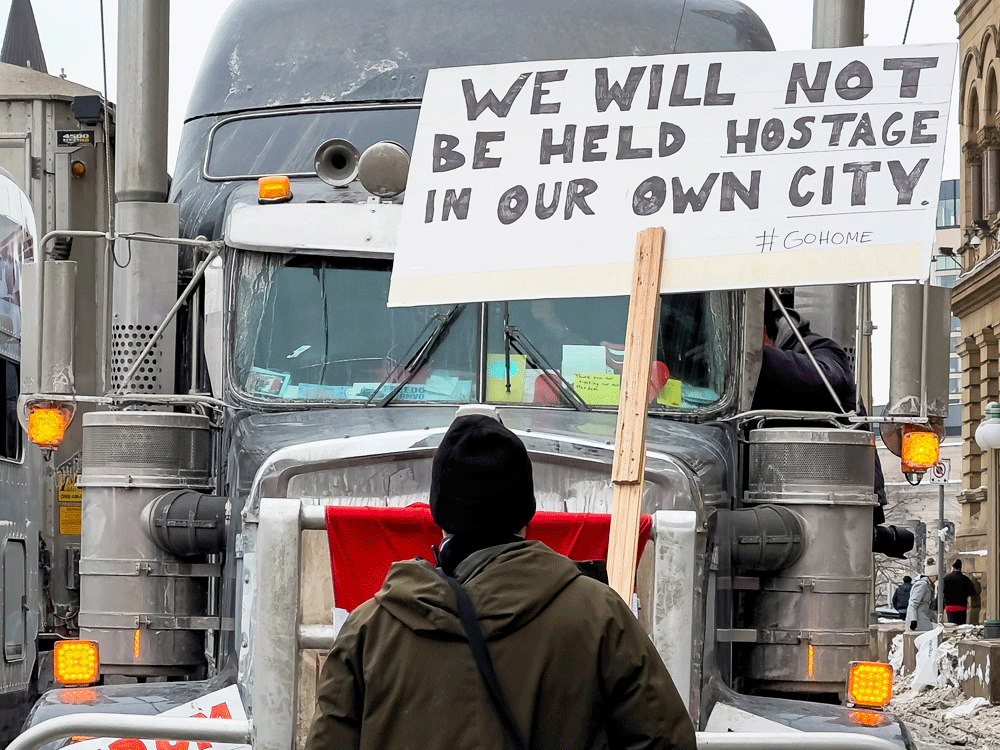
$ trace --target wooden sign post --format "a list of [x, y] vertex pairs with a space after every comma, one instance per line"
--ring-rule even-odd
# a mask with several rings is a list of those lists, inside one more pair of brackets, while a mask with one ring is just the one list
[[645, 462], [645, 433], [648, 405], [648, 385], [655, 344], [665, 236], [664, 228], [649, 228], [638, 233], [633, 269], [633, 277], [630, 297], [612, 473], [613, 502], [608, 555], [609, 585], [631, 605], [635, 576], [641, 503], [643, 494]]

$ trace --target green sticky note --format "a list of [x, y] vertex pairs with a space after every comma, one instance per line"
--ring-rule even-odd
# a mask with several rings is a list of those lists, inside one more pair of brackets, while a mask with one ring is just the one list
[[657, 395], [657, 403], [668, 406], [681, 406], [682, 392], [682, 381], [674, 379], [669, 379]]
[[620, 395], [620, 382], [621, 376], [617, 374], [603, 373], [576, 373], [572, 383], [573, 388], [580, 397], [589, 405], [604, 406], [618, 406]]

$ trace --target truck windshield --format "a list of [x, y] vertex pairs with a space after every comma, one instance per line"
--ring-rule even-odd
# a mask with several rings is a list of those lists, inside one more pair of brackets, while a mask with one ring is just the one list
[[[257, 400], [312, 401], [351, 403], [473, 402], [516, 403], [543, 406], [614, 409], [618, 404], [628, 306], [627, 297], [496, 302], [482, 305], [387, 308], [391, 261], [249, 252], [239, 254], [236, 289], [233, 373], [237, 389]], [[657, 342], [648, 391], [650, 411], [696, 410], [720, 402], [727, 387], [727, 364], [731, 355], [731, 298], [727, 293], [664, 295], [661, 299]], [[478, 335], [482, 319], [486, 336]], [[480, 399], [481, 381], [487, 389]]]
[[[391, 261], [366, 259], [251, 253], [241, 255], [237, 281], [234, 368], [236, 387], [257, 399], [306, 401], [359, 402], [385, 398], [401, 383], [407, 383], [394, 397], [395, 402], [466, 402], [475, 400], [477, 363], [475, 330], [478, 323], [475, 306], [457, 309], [445, 327], [440, 325], [454, 307], [387, 308]], [[419, 360], [415, 373], [404, 368], [423, 343], [433, 338], [433, 345]]]
[[[614, 407], [618, 404], [629, 299], [622, 297], [555, 299], [490, 304], [487, 312], [486, 401], [544, 404], [567, 403], [576, 396], [591, 407]], [[711, 406], [721, 399], [726, 386], [726, 364], [730, 356], [730, 307], [725, 293], [662, 295], [661, 299], [658, 335], [648, 392], [650, 410], [688, 410]], [[564, 394], [568, 385], [574, 393]]]

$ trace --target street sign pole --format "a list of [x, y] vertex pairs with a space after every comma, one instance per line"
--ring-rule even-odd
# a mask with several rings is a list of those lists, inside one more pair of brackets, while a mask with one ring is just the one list
[[946, 620], [944, 608], [944, 587], [943, 587], [945, 571], [944, 562], [945, 551], [944, 534], [944, 522], [945, 484], [938, 484], [939, 496], [939, 522], [938, 565], [937, 607], [939, 615], [939, 621], [942, 625]]
[[937, 595], [937, 609], [939, 617], [939, 622], [943, 624], [946, 620], [944, 608], [944, 593], [943, 586], [945, 571], [945, 521], [944, 517], [945, 489], [950, 477], [950, 459], [941, 459], [929, 470], [929, 481], [938, 485], [939, 514], [938, 519], [938, 572]]

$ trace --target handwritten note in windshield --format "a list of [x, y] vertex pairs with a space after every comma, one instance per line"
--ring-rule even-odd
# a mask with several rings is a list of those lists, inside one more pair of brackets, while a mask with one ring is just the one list
[[605, 373], [576, 373], [573, 383], [573, 388], [577, 393], [587, 404], [597, 406], [618, 406], [620, 395], [620, 375]]

